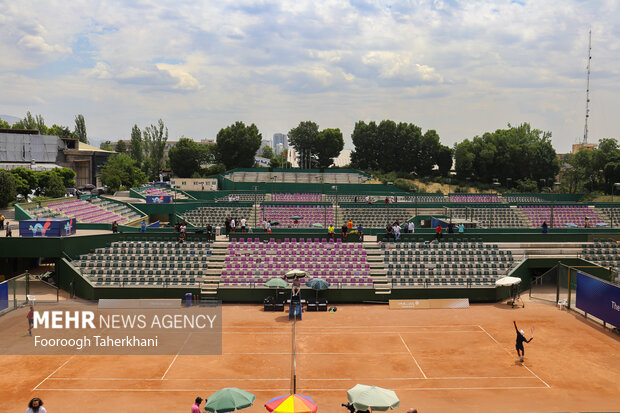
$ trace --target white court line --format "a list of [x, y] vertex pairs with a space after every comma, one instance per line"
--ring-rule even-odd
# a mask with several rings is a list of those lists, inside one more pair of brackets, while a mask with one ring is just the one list
[[[521, 387], [453, 387], [431, 388], [396, 388], [391, 390], [400, 391], [434, 391], [441, 390], [439, 391], [460, 390], [510, 390], [533, 389], [547, 389], [543, 386], [523, 386]], [[301, 387], [297, 389], [304, 392], [309, 391], [318, 391], [329, 392], [336, 391], [341, 392], [351, 390], [349, 389], [337, 389], [305, 388]]]
[[[171, 378], [160, 379], [158, 378], [108, 378], [86, 377], [79, 378], [73, 377], [54, 377], [49, 380], [71, 380], [75, 381], [79, 380], [98, 381], [175, 381], [289, 381], [291, 378]], [[473, 380], [496, 379], [526, 379], [531, 380], [536, 378], [532, 376], [501, 376], [475, 377], [429, 377], [425, 378], [417, 377], [376, 378], [301, 378], [300, 381], [351, 381], [353, 380], [372, 381], [411, 380]]]
[[[315, 327], [311, 326], [307, 326], [299, 327], [302, 329], [317, 329], [321, 330], [332, 329], [336, 329], [340, 330], [349, 328], [349, 329], [372, 328], [447, 328], [470, 327], [479, 327], [479, 325], [469, 325], [465, 324], [461, 325], [457, 324], [451, 325], [383, 325], [379, 326], [375, 325], [368, 325], [352, 326], [348, 325], [344, 326], [329, 326], [323, 327], [317, 326]], [[257, 327], [235, 327], [229, 329], [232, 330], [254, 329]], [[281, 329], [285, 330], [291, 327], [268, 327], [271, 329]], [[224, 331], [228, 330], [225, 327], [223, 330]], [[259, 329], [259, 331], [264, 331], [264, 329]]]
[[[68, 391], [91, 392], [181, 392], [214, 391], [220, 389], [220, 387], [215, 387], [211, 389], [200, 387], [202, 388], [188, 389], [130, 389], [126, 388], [122, 389], [86, 389], [82, 388], [72, 389], [68, 388], [64, 389], [55, 389], [39, 388], [38, 391]], [[511, 390], [534, 389], [547, 389], [543, 386], [524, 386], [520, 387], [453, 387], [431, 388], [401, 388], [393, 389], [400, 391], [429, 391], [472, 390]], [[343, 388], [341, 389], [306, 388], [300, 387], [299, 391], [334, 392], [332, 391], [344, 392], [350, 389]], [[247, 391], [254, 392], [261, 392], [290, 391], [290, 388], [262, 388], [256, 389], [248, 388]]]
[[177, 353], [160, 379], [163, 380], [167, 374], [178, 357], [182, 349], [189, 339], [191, 337], [192, 333], [190, 332], [187, 337], [180, 349], [179, 349]]
[[[91, 392], [192, 392], [215, 391], [221, 389], [221, 387], [215, 387], [211, 389], [200, 387], [202, 388], [190, 389], [120, 389], [55, 389], [39, 388], [38, 391], [68, 391]], [[286, 392], [291, 391], [289, 387], [286, 388], [268, 389], [248, 389], [245, 391], [256, 392], [270, 392], [279, 391]]]
[[411, 351], [405, 342], [402, 336], [399, 333], [399, 336], [402, 342], [412, 358], [425, 379], [427, 378], [427, 377], [424, 372], [421, 368], [419, 364], [416, 359], [411, 352]]
[[59, 370], [67, 364], [70, 360], [74, 358], [74, 355], [73, 355], [62, 364], [58, 367], [44, 379], [38, 384], [33, 389], [33, 391], [37, 390], [43, 383]]
[[[383, 334], [383, 335], [404, 333], [409, 334], [423, 334], [425, 333], [430, 334], [453, 333], [483, 333], [479, 330], [454, 330], [452, 331], [421, 331], [417, 332], [411, 331], [356, 331], [346, 332], [343, 334], [352, 335], [366, 335], [371, 334], [376, 335]], [[282, 332], [271, 332], [265, 331], [257, 332], [245, 331], [243, 332], [224, 332], [223, 334], [231, 334], [245, 335], [249, 334], [256, 335], [260, 334], [273, 335], [290, 335], [290, 333]], [[334, 332], [297, 332], [296, 335], [342, 335], [343, 331], [336, 331]]]
[[[491, 335], [481, 326], [478, 326], [481, 330], [485, 332], [488, 336], [504, 350], [507, 354], [512, 355], [512, 353], [510, 352], [504, 347]], [[542, 379], [528, 367], [523, 363], [521, 365], [526, 368], [529, 372], [544, 384], [547, 388], [551, 388], [551, 386], [546, 382]]]

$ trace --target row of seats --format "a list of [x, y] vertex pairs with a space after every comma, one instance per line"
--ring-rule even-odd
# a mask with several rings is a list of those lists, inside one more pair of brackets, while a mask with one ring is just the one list
[[471, 221], [478, 223], [478, 227], [487, 228], [523, 228], [532, 226], [529, 222], [511, 208], [448, 208], [446, 215], [455, 219]]
[[214, 227], [219, 226], [224, 226], [224, 222], [227, 217], [233, 217], [237, 219], [245, 218], [249, 220], [253, 218], [253, 208], [249, 206], [234, 206], [221, 207], [200, 207], [188, 211], [183, 214], [183, 219], [195, 226], [204, 227], [210, 225]]
[[340, 173], [328, 173], [296, 172], [291, 171], [283, 172], [264, 172], [242, 171], [236, 171], [224, 175], [224, 177], [234, 182], [264, 182], [287, 183], [307, 183], [318, 184], [323, 183], [328, 184], [351, 183], [362, 183], [369, 178], [359, 173], [342, 172]]

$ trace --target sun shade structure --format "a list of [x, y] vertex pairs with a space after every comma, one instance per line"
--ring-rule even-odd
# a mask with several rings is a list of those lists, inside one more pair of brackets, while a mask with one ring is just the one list
[[275, 277], [267, 281], [264, 285], [271, 288], [285, 288], [289, 286], [289, 283], [281, 278]]
[[265, 404], [266, 409], [270, 412], [279, 413], [317, 413], [318, 406], [309, 397], [301, 395], [294, 394], [287, 396], [282, 396], [271, 399], [268, 403]]
[[306, 287], [307, 286], [313, 289], [313, 290], [320, 291], [328, 289], [330, 285], [330, 283], [320, 278], [315, 278], [306, 282]]
[[365, 385], [361, 384], [357, 384], [356, 386], [349, 390], [347, 392], [348, 401], [358, 410], [367, 410], [370, 408], [374, 411], [385, 411], [396, 408], [400, 405], [400, 401], [394, 391], [374, 386]]
[[306, 272], [301, 270], [294, 269], [289, 271], [284, 275], [289, 279], [294, 278], [301, 278], [306, 276], [307, 274]]
[[521, 278], [507, 276], [499, 279], [496, 282], [496, 286], [510, 286], [518, 284], [521, 282]]
[[223, 412], [232, 412], [236, 410], [239, 410], [250, 407], [254, 403], [256, 396], [246, 391], [236, 388], [224, 388], [210, 395], [204, 408], [205, 411], [218, 413]]

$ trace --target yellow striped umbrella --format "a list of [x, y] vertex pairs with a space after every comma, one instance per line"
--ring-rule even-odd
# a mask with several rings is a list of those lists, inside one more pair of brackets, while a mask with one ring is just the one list
[[301, 395], [294, 394], [289, 396], [282, 396], [271, 399], [265, 406], [269, 412], [278, 413], [316, 413], [318, 407], [309, 397]]

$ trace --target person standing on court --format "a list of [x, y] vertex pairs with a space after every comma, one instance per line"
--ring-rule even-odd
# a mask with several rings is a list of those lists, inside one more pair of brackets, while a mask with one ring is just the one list
[[520, 362], [524, 362], [524, 348], [523, 343], [530, 343], [533, 338], [533, 334], [532, 336], [529, 340], [525, 338], [525, 334], [524, 330], [520, 329], [519, 330], [516, 324], [516, 321], [513, 321], [517, 336], [516, 339], [516, 349]]
[[5, 227], [5, 231], [6, 237], [12, 237], [12, 229], [11, 229], [9, 221], [6, 221]]
[[197, 397], [195, 400], [195, 402], [192, 406], [191, 411], [191, 413], [201, 413], [200, 408], [200, 406], [203, 400], [201, 397]]
[[29, 336], [32, 336], [31, 330], [32, 332], [34, 314], [33, 313], [33, 306], [30, 306], [29, 311], [27, 314], [28, 328], [28, 332]]
[[28, 407], [26, 411], [26, 413], [46, 413], [46, 409], [43, 407], [43, 403], [41, 399], [35, 397], [29, 402]]

